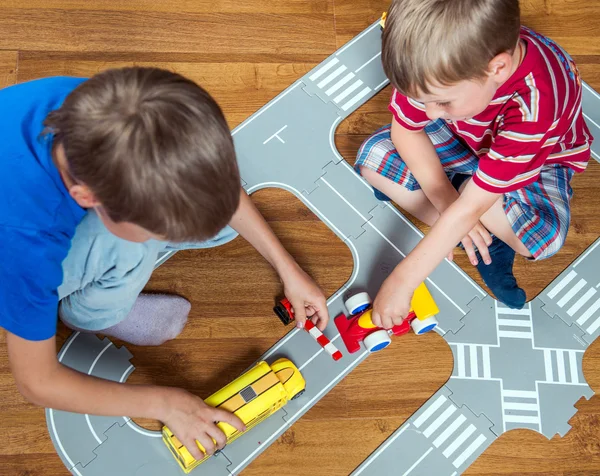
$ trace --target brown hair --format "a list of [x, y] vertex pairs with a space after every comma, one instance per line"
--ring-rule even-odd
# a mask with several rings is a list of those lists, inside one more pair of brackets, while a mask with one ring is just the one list
[[155, 68], [130, 67], [103, 71], [82, 83], [66, 98], [62, 107], [50, 113], [45, 120], [46, 133], [53, 133], [55, 142], [63, 145], [70, 173], [74, 179], [88, 186], [103, 206], [111, 220], [118, 222], [130, 222], [172, 241], [203, 240], [213, 236], [228, 223], [238, 206], [241, 182], [232, 137], [220, 107], [202, 87], [178, 74]]
[[405, 95], [416, 96], [421, 92], [430, 94], [429, 86], [436, 84], [447, 86], [460, 81], [483, 78], [488, 69], [489, 62], [497, 55], [504, 52], [512, 53], [518, 42], [520, 29], [520, 10], [518, 0], [393, 0], [385, 21], [382, 42], [382, 61], [385, 72], [393, 86]]

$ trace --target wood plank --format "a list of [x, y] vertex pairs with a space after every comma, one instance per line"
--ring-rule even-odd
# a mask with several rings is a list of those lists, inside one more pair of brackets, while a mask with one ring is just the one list
[[124, 2], [117, 0], [96, 0], [92, 2], [85, 0], [30, 0], [26, 2], [18, 0], [3, 0], [1, 8], [11, 8], [23, 10], [65, 10], [153, 12], [211, 13], [215, 12], [240, 14], [251, 13], [326, 13], [331, 14], [333, 10], [333, 0], [255, 0], [248, 2], [242, 2], [235, 0], [170, 0], [166, 2], [156, 2], [145, 0], [131, 0]]
[[312, 56], [312, 62], [306, 63], [257, 62], [253, 63], [247, 61], [234, 63], [226, 62], [170, 62], [162, 55], [163, 62], [156, 62], [112, 60], [90, 59], [78, 59], [71, 56], [63, 58], [56, 54], [52, 59], [40, 59], [40, 54], [24, 52], [20, 57], [18, 78], [20, 82], [47, 76], [62, 75], [88, 77], [102, 70], [134, 65], [159, 67], [175, 71], [195, 81], [210, 92], [223, 109], [232, 129], [302, 76], [324, 58]]
[[1, 8], [0, 13], [0, 49], [66, 51], [118, 51], [193, 52], [222, 54], [224, 59], [231, 53], [294, 53], [299, 52], [329, 53], [335, 49], [335, 39], [331, 15], [321, 13], [299, 14], [273, 14], [251, 13], [241, 15], [230, 13], [207, 13], [203, 14], [176, 12], [61, 10], [22, 10], [14, 8]]
[[0, 88], [15, 84], [17, 76], [18, 53], [15, 51], [0, 51]]

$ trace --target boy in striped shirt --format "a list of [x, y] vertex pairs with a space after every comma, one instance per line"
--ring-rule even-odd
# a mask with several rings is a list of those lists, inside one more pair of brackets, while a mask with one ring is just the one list
[[387, 328], [399, 323], [407, 315], [414, 290], [460, 242], [487, 285], [501, 302], [512, 308], [522, 308], [527, 297], [514, 278], [512, 270], [515, 252], [531, 260], [547, 259], [562, 247], [569, 227], [569, 205], [572, 194], [570, 182], [574, 174], [583, 172], [590, 157], [591, 135], [582, 116], [582, 92], [580, 75], [569, 55], [550, 39], [520, 25], [519, 0], [393, 0], [383, 32], [382, 63], [394, 89], [389, 107], [393, 117], [392, 123], [376, 131], [360, 148], [355, 167], [374, 188], [377, 198], [394, 201], [411, 214], [432, 227], [429, 233], [384, 282], [374, 303], [374, 322]]

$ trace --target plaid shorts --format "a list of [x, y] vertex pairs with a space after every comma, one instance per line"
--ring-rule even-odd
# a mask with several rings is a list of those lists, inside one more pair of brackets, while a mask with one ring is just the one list
[[[543, 167], [537, 181], [515, 191], [505, 193], [503, 202], [504, 210], [513, 230], [536, 260], [547, 258], [558, 252], [564, 243], [570, 223], [570, 203], [573, 193], [570, 182], [574, 173], [570, 168], [555, 164]], [[355, 168], [360, 174], [360, 166], [366, 167], [412, 191], [421, 188], [395, 149], [390, 136], [391, 124], [379, 129], [363, 143], [358, 152]], [[426, 126], [425, 130], [434, 145], [449, 180], [453, 179], [456, 174], [473, 175], [478, 168], [478, 159], [468, 146], [464, 145], [447, 126], [443, 120], [436, 120]], [[388, 199], [376, 189], [375, 195], [380, 199]]]

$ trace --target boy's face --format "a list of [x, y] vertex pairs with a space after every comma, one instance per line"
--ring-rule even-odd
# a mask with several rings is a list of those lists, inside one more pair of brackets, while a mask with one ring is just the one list
[[484, 80], [478, 81], [479, 80], [464, 81], [448, 86], [442, 86], [430, 87], [430, 94], [422, 94], [414, 100], [424, 104], [426, 113], [430, 120], [442, 119], [454, 122], [468, 120], [479, 114], [485, 110], [493, 99], [497, 89], [497, 84], [493, 81], [491, 77], [487, 76]]
[[490, 61], [487, 71], [482, 79], [464, 80], [449, 86], [433, 85], [429, 86], [430, 94], [420, 94], [415, 100], [424, 104], [426, 114], [431, 120], [442, 119], [455, 122], [468, 120], [484, 111], [490, 104], [499, 87], [506, 82], [516, 70], [523, 60], [526, 49], [520, 42], [511, 54], [507, 52], [501, 53]]

